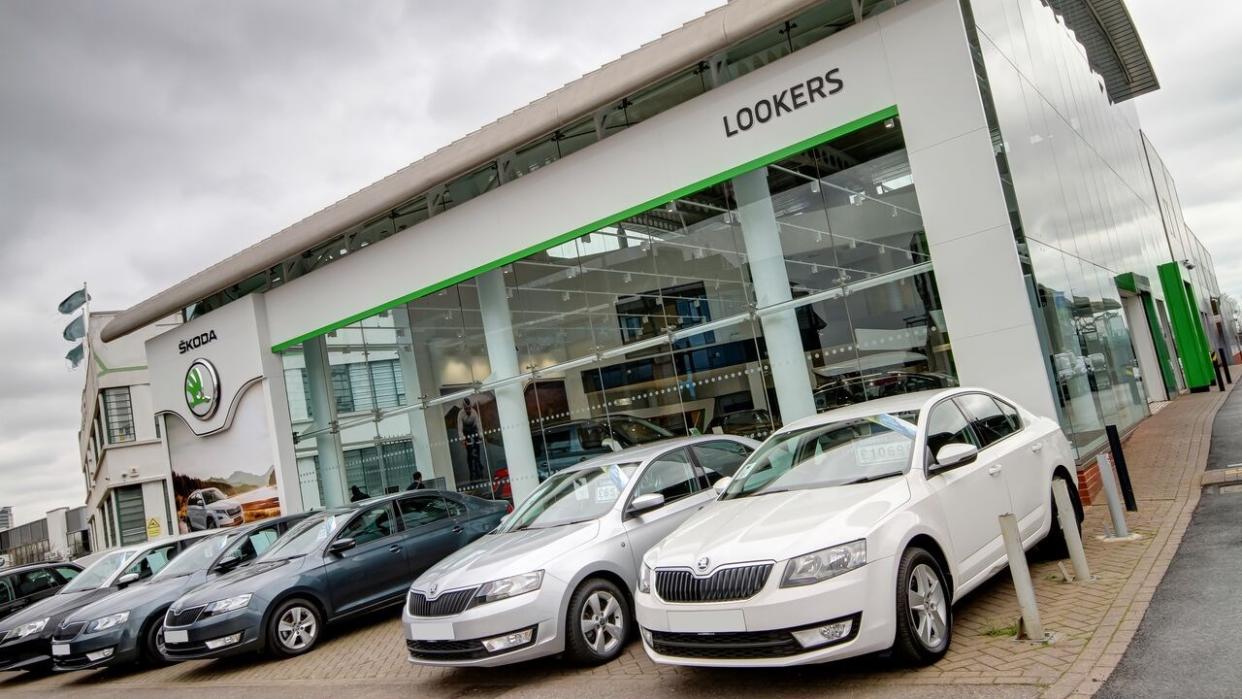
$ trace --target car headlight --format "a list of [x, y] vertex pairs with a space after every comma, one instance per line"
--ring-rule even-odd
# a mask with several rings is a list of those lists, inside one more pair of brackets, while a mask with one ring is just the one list
[[858, 540], [792, 558], [787, 563], [780, 587], [790, 587], [813, 584], [832, 578], [866, 564], [866, 540]]
[[205, 616], [220, 614], [245, 608], [249, 605], [252, 595], [248, 593], [242, 595], [214, 601], [206, 605], [202, 613]]
[[529, 592], [537, 590], [541, 587], [544, 572], [541, 570], [500, 579], [486, 583], [480, 587], [476, 594], [476, 598], [481, 603], [493, 602]]
[[0, 635], [0, 641], [5, 641], [22, 638], [42, 631], [46, 626], [49, 621], [49, 617], [43, 619], [31, 622], [12, 628]]
[[638, 586], [638, 591], [641, 593], [650, 593], [651, 589], [651, 583], [653, 575], [653, 569], [644, 562], [641, 568]]
[[125, 611], [92, 620], [87, 626], [86, 633], [93, 633], [113, 628], [127, 622], [129, 618], [129, 612]]

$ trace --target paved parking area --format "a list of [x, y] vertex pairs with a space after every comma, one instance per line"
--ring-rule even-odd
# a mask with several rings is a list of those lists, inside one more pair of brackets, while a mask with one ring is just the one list
[[259, 687], [267, 695], [309, 697], [348, 695], [443, 697], [593, 696], [739, 696], [776, 693], [791, 697], [845, 693], [855, 696], [1063, 696], [1092, 693], [1119, 662], [1175, 552], [1199, 498], [1199, 485], [1208, 452], [1212, 421], [1225, 396], [1220, 392], [1179, 397], [1142, 425], [1125, 446], [1140, 508], [1129, 516], [1130, 528], [1144, 536], [1138, 541], [1118, 543], [1098, 539], [1107, 531], [1107, 512], [1101, 504], [1087, 508], [1084, 528], [1088, 557], [1097, 579], [1089, 584], [1065, 583], [1056, 562], [1034, 562], [1032, 570], [1044, 626], [1056, 636], [1051, 645], [1018, 641], [1011, 634], [1019, 613], [1008, 574], [1001, 574], [958, 605], [953, 647], [943, 660], [932, 667], [913, 670], [894, 668], [878, 657], [824, 666], [773, 671], [698, 670], [654, 665], [636, 642], [616, 662], [590, 670], [575, 669], [553, 659], [500, 669], [443, 670], [412, 666], [406, 660], [397, 611], [376, 615], [341, 626], [313, 653], [284, 662], [246, 658], [186, 663], [148, 671], [99, 671], [38, 678], [26, 676], [0, 677], [0, 693], [8, 697], [62, 694], [131, 698], [202, 693], [216, 698], [253, 693]]

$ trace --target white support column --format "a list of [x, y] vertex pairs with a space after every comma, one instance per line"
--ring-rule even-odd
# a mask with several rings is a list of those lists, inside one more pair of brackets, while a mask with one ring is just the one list
[[[336, 419], [335, 402], [331, 390], [329, 376], [330, 369], [324, 336], [322, 335], [302, 342], [309, 387], [309, 401], [313, 421], [311, 430], [322, 430], [334, 424]], [[314, 437], [318, 454], [318, 469], [323, 488], [324, 503], [325, 507], [339, 507], [347, 502], [343, 473], [342, 458], [334, 430], [320, 432]]]
[[[434, 409], [414, 409], [407, 413], [413, 443], [416, 468], [426, 480], [438, 477], [445, 478], [446, 488], [450, 490], [455, 489], [455, 481], [451, 459], [447, 446], [444, 423], [441, 413]], [[426, 345], [415, 343], [407, 306], [401, 306], [391, 311], [398, 334], [397, 347], [407, 403], [412, 406], [419, 402], [421, 396], [434, 397], [434, 382], [431, 372], [431, 357]], [[433, 436], [440, 434], [438, 441]]]
[[[538, 485], [538, 475], [522, 383], [511, 383], [495, 390], [505, 454], [515, 504], [521, 503]], [[496, 268], [477, 277], [478, 293], [488, 356], [491, 370], [490, 379], [508, 378], [520, 373], [510, 311], [502, 271]]]
[[[790, 300], [792, 296], [779, 234], [779, 228], [771, 201], [765, 167], [734, 177], [732, 181], [737, 200], [744, 241], [758, 306], [762, 308]], [[795, 309], [762, 317], [762, 326], [782, 421], [786, 424], [815, 413], [814, 401]]]

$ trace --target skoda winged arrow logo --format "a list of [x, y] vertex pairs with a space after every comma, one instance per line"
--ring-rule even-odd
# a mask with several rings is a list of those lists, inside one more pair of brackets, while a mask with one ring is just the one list
[[697, 571], [700, 573], [706, 573], [710, 565], [710, 559], [706, 556], [699, 559], [696, 564]]
[[429, 596], [433, 598], [436, 594], [438, 589], [438, 584], [432, 584], [429, 589]]
[[185, 376], [184, 388], [187, 407], [192, 414], [201, 420], [207, 420], [213, 416], [218, 406], [219, 384], [218, 375], [214, 366], [206, 359], [196, 359], [190, 366]]

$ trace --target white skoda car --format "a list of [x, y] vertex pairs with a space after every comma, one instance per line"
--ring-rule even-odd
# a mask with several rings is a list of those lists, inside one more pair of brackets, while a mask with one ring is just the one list
[[1065, 555], [1051, 497], [1053, 479], [1066, 479], [1080, 520], [1072, 449], [1055, 421], [1035, 415], [986, 390], [963, 388], [917, 393], [867, 402], [797, 421], [772, 435], [729, 481], [719, 480], [720, 500], [696, 514], [645, 555], [636, 596], [636, 612], [645, 649], [656, 662], [703, 666], [780, 666], [828, 661], [889, 649], [904, 663], [933, 663], [948, 650], [952, 629], [952, 604], [1007, 565], [998, 517], [1013, 512], [1026, 548], [1045, 539], [1049, 555]]
[[699, 509], [717, 498], [712, 484], [735, 473], [759, 442], [725, 434], [663, 440], [598, 457], [553, 473], [497, 529], [444, 559], [413, 582], [403, 617], [410, 662], [432, 665], [501, 665], [564, 652], [576, 664], [600, 664], [620, 655], [635, 628], [631, 596], [643, 554]]

